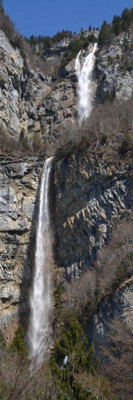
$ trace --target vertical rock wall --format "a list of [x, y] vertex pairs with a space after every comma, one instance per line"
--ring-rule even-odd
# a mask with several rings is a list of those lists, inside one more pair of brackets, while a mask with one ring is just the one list
[[5, 332], [6, 340], [10, 340], [19, 321], [25, 313], [28, 313], [28, 289], [31, 283], [32, 275], [32, 254], [34, 254], [34, 240], [37, 215], [37, 206], [35, 209], [35, 203], [37, 203], [37, 192], [43, 161], [40, 161], [34, 158], [14, 160], [15, 159], [1, 159], [0, 162], [0, 308], [1, 312], [0, 325], [0, 329]]
[[59, 265], [65, 268], [68, 277], [74, 276], [78, 277], [81, 270], [87, 268], [92, 265], [99, 251], [107, 239], [112, 225], [115, 220], [123, 217], [132, 210], [133, 204], [133, 171], [126, 162], [122, 163], [117, 156], [114, 162], [110, 163], [109, 159], [96, 153], [91, 154], [89, 148], [84, 149], [67, 156], [57, 161], [55, 168], [56, 213], [56, 231], [55, 235], [56, 253]]

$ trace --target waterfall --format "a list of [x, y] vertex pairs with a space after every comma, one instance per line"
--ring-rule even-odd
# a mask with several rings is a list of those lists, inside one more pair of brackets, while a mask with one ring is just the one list
[[50, 225], [49, 200], [49, 179], [51, 168], [52, 161], [52, 157], [45, 161], [42, 174], [41, 180], [39, 202], [39, 213], [37, 231], [36, 237], [35, 260], [35, 267], [33, 279], [33, 283], [30, 296], [30, 316], [29, 327], [27, 337], [28, 337], [29, 357], [31, 361], [31, 370], [37, 369], [42, 363], [44, 359], [46, 359], [48, 350], [48, 346], [49, 320], [51, 308], [50, 281], [50, 273], [49, 262], [51, 242]]
[[91, 53], [85, 57], [85, 61], [84, 59], [81, 50], [78, 54], [75, 64], [75, 68], [78, 80], [78, 84], [77, 93], [78, 97], [77, 102], [78, 112], [79, 122], [81, 126], [82, 121], [86, 119], [90, 114], [92, 109], [92, 73], [94, 65], [95, 59], [94, 55], [97, 47], [97, 46], [96, 42], [93, 47], [93, 49]]

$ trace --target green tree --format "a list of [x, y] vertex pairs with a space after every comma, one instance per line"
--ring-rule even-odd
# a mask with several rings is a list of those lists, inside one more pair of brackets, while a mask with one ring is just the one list
[[106, 44], [110, 44], [112, 29], [111, 31], [111, 26], [108, 24], [106, 23], [108, 22], [104, 21], [101, 27], [100, 33], [99, 34], [99, 38], [98, 43], [99, 41], [99, 46], [101, 46], [101, 47]]
[[[72, 316], [67, 320], [61, 335], [59, 339], [56, 340], [54, 352], [52, 358], [51, 356], [50, 364], [57, 396], [58, 400], [88, 400], [86, 399], [94, 400], [98, 399], [103, 400], [111, 400], [110, 390], [108, 384], [107, 380], [97, 374], [98, 361], [94, 358], [94, 349], [93, 345], [87, 350], [87, 339], [85, 335], [82, 327], [80, 323], [76, 317]], [[95, 394], [97, 385], [99, 392], [99, 397]], [[65, 366], [63, 363], [64, 359], [67, 355], [67, 361]]]
[[119, 35], [121, 30], [121, 18], [118, 16], [114, 15], [114, 17], [112, 23], [113, 27], [113, 31], [115, 35]]
[[125, 9], [122, 13], [121, 17], [122, 25], [122, 30], [126, 31], [126, 29], [127, 31], [129, 27], [131, 22], [131, 18], [130, 9], [129, 11], [126, 7]]
[[16, 351], [20, 353], [21, 353], [21, 355], [25, 356], [27, 353], [27, 351], [24, 344], [24, 340], [25, 334], [23, 329], [21, 325], [20, 325], [16, 331], [15, 334], [13, 341], [10, 346], [10, 348], [12, 351]]
[[31, 35], [28, 41], [29, 41], [30, 45], [33, 46], [36, 44], [36, 40], [34, 35]]

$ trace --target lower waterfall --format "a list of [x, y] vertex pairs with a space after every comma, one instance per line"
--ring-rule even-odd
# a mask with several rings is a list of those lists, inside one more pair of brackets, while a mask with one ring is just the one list
[[94, 55], [97, 47], [97, 46], [96, 42], [93, 47], [93, 49], [91, 53], [85, 57], [85, 60], [82, 56], [82, 51], [79, 52], [75, 63], [75, 68], [78, 80], [78, 84], [77, 93], [78, 96], [77, 103], [79, 122], [81, 124], [83, 120], [84, 120], [90, 115], [92, 108], [92, 73], [94, 65], [95, 59]]
[[35, 260], [35, 267], [33, 279], [33, 283], [30, 296], [30, 316], [29, 327], [27, 336], [28, 338], [29, 358], [31, 361], [31, 370], [37, 369], [47, 357], [48, 347], [49, 321], [50, 314], [51, 308], [50, 279], [49, 256], [50, 258], [51, 240], [50, 218], [49, 207], [49, 180], [52, 162], [52, 157], [45, 161], [42, 174], [41, 180], [39, 202], [39, 213], [37, 231], [36, 237]]

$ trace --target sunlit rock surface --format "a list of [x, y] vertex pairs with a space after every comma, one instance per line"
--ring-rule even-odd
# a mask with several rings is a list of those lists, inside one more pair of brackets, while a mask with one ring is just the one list
[[[26, 308], [26, 300], [28, 303], [28, 288], [32, 277], [31, 268], [32, 251], [34, 251], [34, 233], [37, 215], [34, 216], [34, 209], [37, 193], [38, 185], [40, 177], [43, 161], [39, 161], [34, 158], [22, 159], [17, 160], [13, 159], [1, 159], [0, 162], [0, 312], [1, 316], [0, 321], [0, 329], [5, 332], [7, 340], [10, 340], [23, 313], [28, 313], [28, 308]], [[32, 247], [30, 247], [30, 234], [32, 237]]]

